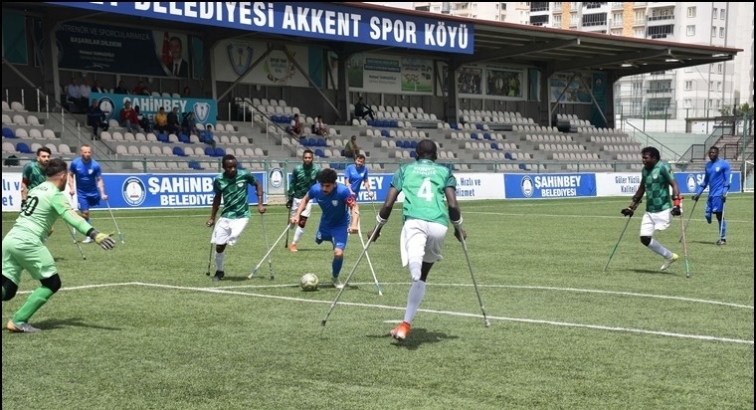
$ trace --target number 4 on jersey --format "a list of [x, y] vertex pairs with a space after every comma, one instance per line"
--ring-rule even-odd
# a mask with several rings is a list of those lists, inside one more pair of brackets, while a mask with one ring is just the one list
[[433, 200], [433, 191], [431, 182], [431, 178], [425, 178], [423, 181], [416, 194], [417, 198], [423, 198], [429, 202]]

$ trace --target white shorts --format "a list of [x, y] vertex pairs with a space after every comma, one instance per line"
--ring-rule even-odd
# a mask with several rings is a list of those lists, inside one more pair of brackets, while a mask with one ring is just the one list
[[249, 221], [249, 218], [230, 219], [222, 217], [215, 223], [211, 243], [222, 245], [227, 244], [233, 246], [235, 245], [239, 237], [245, 228]]
[[[300, 203], [301, 203], [302, 199], [298, 198], [294, 198], [293, 201], [292, 207], [290, 211], [290, 215], [291, 217], [295, 216], [295, 215]], [[311, 199], [308, 203], [303, 211], [299, 216], [309, 218], [311, 213], [312, 205], [312, 199], [313, 201], [312, 197]]]
[[434, 263], [442, 259], [441, 252], [448, 228], [442, 224], [414, 219], [409, 219], [404, 222], [401, 234], [400, 243], [400, 251], [403, 266], [407, 266], [411, 260], [421, 260], [427, 263]]
[[670, 226], [671, 220], [671, 209], [660, 211], [661, 212], [652, 213], [646, 212], [642, 219], [640, 232], [640, 236], [653, 236], [654, 232], [664, 230]]

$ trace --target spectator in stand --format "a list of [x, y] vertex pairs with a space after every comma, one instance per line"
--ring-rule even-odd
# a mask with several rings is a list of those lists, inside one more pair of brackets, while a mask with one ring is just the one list
[[182, 124], [179, 118], [179, 114], [178, 107], [174, 107], [167, 117], [168, 123], [167, 127], [169, 132], [174, 134], [178, 134], [181, 130], [181, 126]]
[[134, 109], [134, 110], [136, 114], [139, 125], [142, 128], [144, 132], [150, 132], [152, 131], [150, 122], [147, 116], [146, 116], [142, 114], [139, 106], [135, 104]]
[[355, 113], [354, 111], [355, 116], [361, 118], [359, 119], [364, 119], [365, 116], [370, 116], [371, 120], [375, 120], [374, 116], [374, 112], [368, 105], [364, 103], [363, 98], [359, 98], [358, 102], [355, 106]]
[[185, 135], [189, 136], [195, 130], [196, 126], [195, 113], [192, 111], [184, 114], [183, 118], [182, 127], [182, 131]]
[[323, 121], [323, 120], [322, 116], [317, 116], [315, 121], [312, 127], [312, 133], [320, 136], [327, 137], [328, 135], [328, 129], [326, 125]]
[[123, 80], [119, 81], [118, 85], [113, 91], [114, 94], [129, 94], [128, 90], [127, 89], [124, 84]]
[[99, 81], [100, 80], [95, 80], [93, 85], [91, 89], [91, 92], [100, 93], [105, 93], [108, 91], [102, 87]]
[[168, 131], [168, 119], [164, 107], [160, 107], [159, 112], [155, 115], [154, 119], [155, 129], [159, 131], [160, 133], [164, 133]]
[[348, 158], [353, 159], [360, 153], [360, 149], [357, 144], [357, 136], [353, 135], [347, 143], [343, 151], [343, 155]]
[[80, 86], [80, 92], [82, 100], [82, 103], [84, 103], [83, 107], [88, 107], [89, 105], [89, 98], [92, 91], [92, 89], [90, 85], [88, 77], [83, 77], [82, 82]]
[[137, 85], [135, 87], [132, 92], [133, 94], [138, 95], [148, 95], [150, 94], [148, 90], [145, 86], [143, 81], [138, 81]]
[[72, 78], [70, 83], [66, 89], [67, 101], [71, 103], [70, 110], [73, 112], [82, 112], [84, 107], [88, 107], [88, 101], [84, 101], [84, 105], [82, 107], [81, 88], [78, 78]]
[[181, 94], [181, 97], [185, 98], [189, 98], [191, 95], [191, 91], [189, 87], [187, 85], [183, 90]]
[[131, 103], [128, 101], [126, 101], [120, 113], [120, 122], [121, 126], [125, 128], [130, 132], [139, 132], [139, 121], [135, 110], [131, 107]]
[[105, 115], [99, 106], [98, 100], [93, 100], [91, 105], [88, 110], [87, 115], [87, 124], [92, 127], [93, 131], [92, 140], [98, 140], [100, 139], [98, 130], [101, 128], [104, 131], [108, 131], [109, 125], [105, 118]]
[[213, 133], [213, 129], [211, 124], [207, 124], [206, 128], [207, 129], [200, 132], [200, 138], [203, 143], [211, 145], [214, 150], [216, 147], [216, 143], [214, 140]]
[[304, 133], [303, 127], [301, 123], [299, 118], [299, 114], [295, 114], [291, 121], [290, 125], [287, 130], [289, 134], [297, 138], [301, 137]]

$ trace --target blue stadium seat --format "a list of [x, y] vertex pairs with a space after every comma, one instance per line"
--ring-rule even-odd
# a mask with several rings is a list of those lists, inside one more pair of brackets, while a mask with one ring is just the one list
[[455, 122], [456, 123], [450, 123], [450, 128], [453, 129], [458, 130], [459, 128], [459, 124]]
[[315, 138], [311, 137], [307, 140], [307, 145], [310, 146], [317, 146], [317, 140]]
[[168, 143], [169, 143], [168, 136], [164, 134], [161, 133], [157, 135], [157, 139], [159, 142]]
[[183, 157], [187, 156], [184, 151], [181, 147], [175, 146], [172, 151], [174, 155], [178, 156]]
[[322, 138], [318, 138], [317, 141], [317, 146], [324, 147], [328, 146], [327, 145], [326, 140]]
[[512, 160], [513, 160], [512, 154], [508, 152], [504, 154], [505, 159]]
[[397, 128], [398, 128], [398, 121], [394, 120], [391, 120], [390, 123], [390, 127]]
[[5, 138], [16, 138], [16, 137], [11, 129], [4, 127], [2, 129], [2, 137]]
[[390, 134], [388, 130], [381, 130], [381, 136], [384, 137], [389, 138], [390, 136]]
[[490, 146], [493, 149], [499, 149], [499, 147], [497, 143], [491, 143]]
[[314, 152], [316, 156], [321, 157], [325, 157], [323, 150], [322, 150], [318, 148], [317, 150], [316, 148]]
[[[417, 147], [418, 143], [417, 141], [412, 141], [410, 142], [410, 146], [409, 148], [415, 149]], [[406, 148], [406, 143], [405, 146]]]
[[203, 169], [197, 161], [189, 161], [188, 165], [189, 167], [190, 168], [196, 170], [203, 170]]
[[185, 134], [180, 134], [178, 137], [179, 141], [183, 143], [187, 143], [187, 144], [191, 143], [189, 137]]
[[416, 151], [411, 151], [410, 153], [410, 157], [415, 158], [417, 157], [417, 155]]
[[368, 126], [373, 127], [375, 123], [373, 120], [368, 120], [366, 121], [368, 125]]
[[480, 139], [478, 134], [473, 132], [473, 133], [470, 134], [471, 139], [476, 140]]
[[216, 147], [215, 150], [215, 156], [218, 157], [222, 157], [225, 155], [225, 151], [224, 149], [220, 147]]
[[490, 133], [484, 133], [483, 136], [484, 139], [487, 140], [492, 140], [492, 137]]
[[525, 164], [519, 164], [519, 169], [524, 170], [526, 170], [527, 169], [527, 165]]
[[484, 130], [483, 124], [478, 123], [480, 124], [476, 124], [476, 129], [480, 130]]
[[210, 156], [215, 156], [215, 150], [211, 147], [206, 147], [204, 150], [205, 155]]
[[25, 153], [29, 154], [33, 153], [33, 152], [26, 143], [22, 142], [18, 142], [16, 146], [16, 150], [21, 153]]

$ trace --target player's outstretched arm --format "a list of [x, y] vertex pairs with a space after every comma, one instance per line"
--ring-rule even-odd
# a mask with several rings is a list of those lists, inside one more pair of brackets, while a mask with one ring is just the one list
[[115, 241], [108, 235], [100, 232], [95, 229], [72, 209], [69, 203], [61, 193], [54, 198], [52, 205], [59, 216], [68, 224], [81, 233], [89, 237], [93, 240], [105, 250], [112, 250], [115, 246]]
[[674, 216], [682, 216], [682, 210], [681, 206], [682, 202], [682, 197], [680, 194], [679, 187], [675, 179], [672, 177], [669, 182], [669, 184], [672, 188], [673, 194], [673, 207], [671, 213]]
[[221, 199], [221, 194], [217, 193], [216, 192], [213, 201], [211, 211], [211, 215], [207, 222], [206, 221], [206, 226], [211, 227], [214, 225], [218, 210], [219, 210]]
[[266, 212], [266, 209], [263, 203], [263, 190], [262, 183], [258, 180], [256, 180], [255, 184], [256, 194], [258, 201], [258, 205], [257, 205], [259, 214], [262, 214]]
[[463, 220], [461, 215], [461, 211], [456, 196], [456, 189], [453, 187], [447, 187], [444, 192], [445, 192], [449, 215], [451, 222], [455, 229], [455, 236], [461, 243], [462, 239], [467, 239], [467, 234], [462, 228], [462, 224]]
[[645, 193], [645, 185], [641, 183], [638, 189], [633, 197], [629, 206], [621, 210], [621, 214], [625, 216], [632, 217], [635, 211], [638, 206], [642, 201], [643, 196]]
[[291, 224], [298, 224], [299, 220], [301, 214], [305, 209], [310, 200], [310, 197], [308, 192], [302, 199], [299, 203], [299, 205], [296, 211], [294, 216], [291, 219]]

